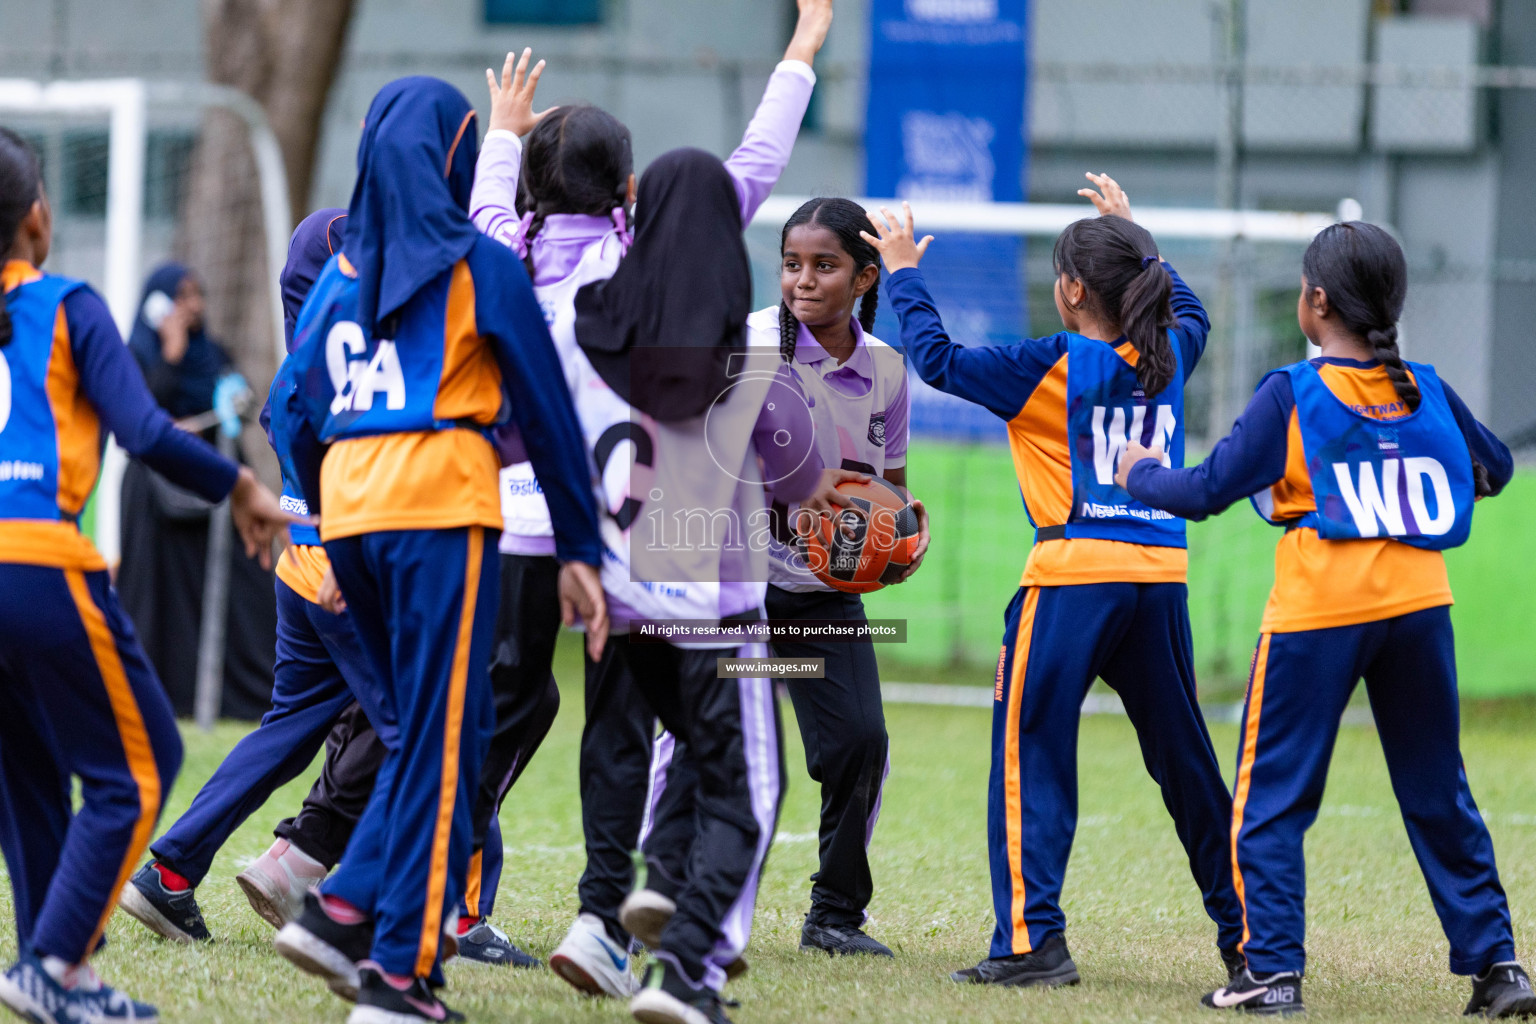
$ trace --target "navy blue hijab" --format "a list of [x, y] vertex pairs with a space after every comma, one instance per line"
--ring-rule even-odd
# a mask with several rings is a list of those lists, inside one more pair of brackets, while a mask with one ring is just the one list
[[305, 299], [327, 261], [342, 248], [342, 235], [348, 211], [338, 208], [327, 208], [314, 212], [301, 221], [292, 235], [286, 263], [280, 277], [284, 317], [285, 338], [289, 352], [293, 350], [296, 322]]
[[155, 270], [146, 283], [129, 339], [130, 349], [149, 383], [157, 401], [172, 418], [180, 419], [205, 412], [212, 407], [214, 390], [218, 380], [230, 367], [229, 357], [221, 347], [209, 337], [201, 324], [189, 334], [187, 350], [180, 363], [173, 366], [163, 362], [161, 339], [157, 327], [151, 324], [145, 313], [150, 299], [157, 291], [173, 301], [180, 286], [192, 273], [180, 263], [166, 263]]
[[382, 88], [368, 110], [358, 154], [358, 175], [344, 232], [344, 250], [358, 274], [358, 322], [368, 337], [376, 336], [376, 324], [397, 312], [420, 289], [466, 256], [479, 234], [467, 216], [478, 146], [474, 107], [460, 91], [440, 79], [419, 76], [400, 79]]

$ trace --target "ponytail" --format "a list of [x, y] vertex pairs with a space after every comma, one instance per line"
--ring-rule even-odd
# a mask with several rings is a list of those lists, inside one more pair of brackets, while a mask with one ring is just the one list
[[1364, 338], [1385, 370], [1400, 400], [1412, 412], [1418, 409], [1422, 395], [1401, 359], [1397, 342], [1397, 326], [1406, 298], [1407, 276], [1405, 256], [1396, 240], [1386, 230], [1367, 222], [1353, 221], [1330, 225], [1316, 236], [1303, 256], [1303, 274], [1308, 289], [1323, 288], [1329, 304], [1347, 330]]
[[[868, 216], [863, 208], [850, 200], [842, 198], [815, 198], [801, 205], [786, 222], [781, 232], [781, 254], [791, 230], [799, 226], [814, 225], [824, 227], [836, 237], [843, 250], [855, 263], [855, 276], [869, 266], [879, 266], [880, 257], [875, 247], [863, 239], [861, 232], [868, 230]], [[781, 354], [787, 363], [793, 359], [799, 323], [787, 305], [781, 301], [780, 316]], [[860, 326], [867, 333], [873, 333], [879, 303], [877, 281], [860, 299], [857, 316]]]
[[1053, 265], [1056, 272], [1082, 282], [1087, 294], [1086, 302], [1095, 314], [1121, 332], [1138, 352], [1136, 378], [1147, 400], [1156, 397], [1174, 381], [1179, 367], [1168, 331], [1177, 323], [1171, 309], [1172, 276], [1159, 258], [1154, 238], [1140, 225], [1116, 215], [1078, 220], [1065, 229], [1054, 244]]
[[[41, 195], [42, 182], [40, 162], [34, 149], [20, 135], [8, 128], [0, 127], [0, 247], [9, 250], [21, 225]], [[0, 305], [0, 348], [6, 347], [13, 340], [13, 325], [8, 311], [8, 295]]]
[[1173, 279], [1165, 265], [1154, 256], [1128, 285], [1122, 298], [1121, 313], [1121, 329], [1138, 353], [1137, 379], [1148, 399], [1164, 391], [1179, 372], [1168, 330], [1174, 325], [1170, 302]]

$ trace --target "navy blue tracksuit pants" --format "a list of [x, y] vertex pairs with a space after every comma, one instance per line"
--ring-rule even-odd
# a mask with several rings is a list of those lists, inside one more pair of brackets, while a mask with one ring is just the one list
[[1410, 840], [1450, 947], [1450, 970], [1466, 976], [1515, 957], [1508, 905], [1497, 872], [1491, 839], [1471, 794], [1459, 748], [1459, 714], [1453, 634], [1448, 607], [1441, 606], [1375, 622], [1300, 632], [1261, 634], [1249, 683], [1234, 800], [1232, 855], [1236, 888], [1244, 913], [1244, 953], [1255, 974], [1304, 970], [1305, 833], [1317, 816], [1340, 719], [1356, 683], [1363, 676], [1393, 787]]
[[[555, 556], [500, 555], [500, 597], [490, 671], [497, 724], [484, 759], [473, 817], [475, 850], [470, 861], [465, 890], [465, 913], [476, 918], [492, 917], [503, 864], [502, 838], [497, 816], [501, 804], [549, 732], [560, 708], [559, 690], [551, 668], [561, 625], [558, 595], [559, 564]], [[376, 777], [386, 753], [365, 716], [355, 709], [346, 713], [327, 739], [326, 761], [298, 816], [280, 823], [275, 833], [296, 843], [307, 854], [330, 867], [339, 861], [373, 790]]]
[[988, 836], [996, 925], [989, 953], [993, 958], [1026, 953], [1066, 930], [1060, 895], [1077, 819], [1077, 735], [1082, 702], [1096, 677], [1116, 689], [1137, 732], [1147, 770], [1159, 786], [1223, 949], [1235, 947], [1241, 938], [1241, 912], [1233, 890], [1228, 840], [1232, 804], [1197, 702], [1186, 587], [1183, 583], [1105, 583], [1020, 589], [1009, 605], [994, 694]]
[[207, 874], [216, 854], [231, 834], [279, 788], [308, 768], [338, 718], [356, 698], [386, 746], [397, 741], [387, 696], [379, 689], [354, 631], [350, 614], [335, 615], [308, 601], [279, 578], [276, 582], [278, 617], [272, 707], [255, 730], [243, 737], [195, 797], [189, 809], [152, 847], [153, 855], [197, 886]]
[[[0, 843], [11, 880], [20, 949], [79, 963], [95, 948], [122, 888], [142, 856], [181, 763], [182, 747], [169, 701], [103, 571], [88, 572], [0, 562]], [[78, 813], [71, 810], [71, 775], [80, 778], [83, 801]]]
[[370, 665], [392, 699], [400, 741], [385, 757], [368, 804], [338, 868], [322, 885], [323, 892], [347, 900], [374, 920], [375, 934], [372, 958], [388, 973], [429, 977], [438, 963], [442, 924], [464, 893], [473, 837], [472, 812], [481, 766], [495, 723], [489, 670], [498, 588], [497, 530], [477, 526], [451, 529], [386, 531], [328, 541], [325, 546]]
[[549, 732], [558, 713], [561, 695], [551, 669], [561, 628], [559, 604], [559, 562], [555, 557], [502, 554], [500, 558], [500, 597], [490, 671], [496, 724], [483, 761], [473, 813], [474, 845], [465, 892], [464, 911], [472, 917], [492, 917], [504, 863], [503, 842], [498, 816], [502, 803]]

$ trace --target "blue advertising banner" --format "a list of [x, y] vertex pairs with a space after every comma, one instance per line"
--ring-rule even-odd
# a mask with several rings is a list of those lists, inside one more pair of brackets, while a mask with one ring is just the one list
[[[871, 0], [872, 32], [866, 128], [866, 190], [868, 195], [920, 200], [1021, 202], [1027, 166], [1026, 117], [1028, 0]], [[969, 344], [999, 343], [1020, 338], [1027, 321], [1024, 294], [1024, 244], [1021, 238], [934, 233], [938, 236], [922, 268], [954, 340]], [[912, 429], [917, 433], [969, 440], [1002, 438], [1002, 423], [982, 409], [938, 393], [913, 379]], [[898, 337], [893, 318], [879, 327], [883, 337]]]
[[871, 58], [866, 129], [866, 183], [871, 195], [916, 199], [1022, 201], [1025, 166], [1025, 101], [1027, 58], [1027, 0], [872, 0]]

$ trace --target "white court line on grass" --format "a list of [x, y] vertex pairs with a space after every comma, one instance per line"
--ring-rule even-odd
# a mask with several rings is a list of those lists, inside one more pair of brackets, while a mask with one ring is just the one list
[[[888, 703], [984, 708], [990, 707], [995, 700], [992, 688], [976, 686], [895, 682], [883, 682], [882, 697]], [[1106, 714], [1125, 715], [1125, 710], [1122, 702], [1116, 694], [1089, 693], [1083, 702], [1082, 713], [1086, 715]], [[1241, 721], [1243, 709], [1242, 703], [1203, 705], [1202, 710], [1208, 722], [1235, 724]], [[1373, 719], [1368, 707], [1352, 707], [1345, 710], [1341, 723], [1346, 725], [1373, 725]]]

